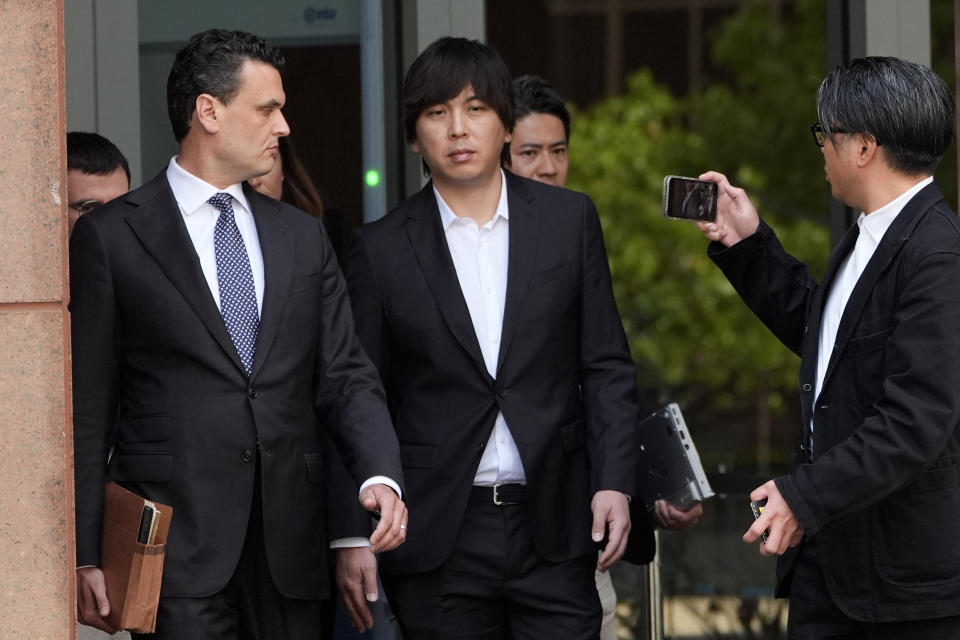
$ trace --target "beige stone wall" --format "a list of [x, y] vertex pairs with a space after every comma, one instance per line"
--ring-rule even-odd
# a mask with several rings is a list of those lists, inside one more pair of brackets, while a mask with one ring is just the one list
[[69, 415], [69, 328], [67, 310], [66, 228], [64, 198], [64, 86], [62, 0], [0, 0], [0, 102], [2, 109], [0, 125], [0, 263], [0, 595], [0, 638], [63, 639], [75, 637], [72, 451]]

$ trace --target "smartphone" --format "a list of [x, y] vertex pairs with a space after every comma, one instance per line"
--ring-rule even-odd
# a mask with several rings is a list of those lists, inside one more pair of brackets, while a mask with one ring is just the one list
[[666, 217], [688, 220], [708, 222], [715, 222], [717, 214], [717, 206], [718, 188], [716, 183], [692, 178], [669, 175], [664, 178], [663, 195], [663, 212]]
[[152, 503], [146, 502], [144, 505], [138, 530], [137, 541], [142, 544], [149, 544], [154, 523], [156, 510]]
[[[759, 518], [763, 511], [763, 509], [767, 502], [766, 498], [758, 501], [751, 501], [750, 506], [755, 520]], [[768, 532], [764, 531], [761, 535], [762, 542], [767, 543]]]

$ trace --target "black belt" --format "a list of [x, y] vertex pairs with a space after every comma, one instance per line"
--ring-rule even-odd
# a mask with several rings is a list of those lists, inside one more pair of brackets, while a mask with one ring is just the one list
[[525, 484], [513, 483], [499, 483], [492, 486], [473, 486], [470, 496], [470, 503], [480, 503], [493, 504], [498, 506], [519, 504], [527, 502], [527, 487]]

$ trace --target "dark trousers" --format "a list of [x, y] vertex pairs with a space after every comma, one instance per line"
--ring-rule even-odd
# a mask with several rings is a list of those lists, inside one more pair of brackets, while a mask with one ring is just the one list
[[546, 638], [562, 638], [566, 640], [595, 640], [600, 636], [601, 608], [594, 580], [596, 552], [563, 563], [550, 563], [540, 557], [534, 548], [526, 505], [497, 506], [490, 504], [469, 504], [451, 555], [440, 568], [424, 574], [383, 576], [382, 580], [405, 640], [542, 640]]
[[301, 600], [286, 598], [277, 590], [270, 574], [264, 544], [259, 459], [258, 459], [253, 505], [242, 552], [235, 572], [223, 590], [208, 597], [161, 597], [155, 634], [131, 634], [135, 640], [323, 640], [330, 637], [327, 600]]
[[854, 620], [842, 612], [833, 601], [827, 589], [825, 579], [817, 561], [816, 543], [811, 541], [803, 541], [793, 568], [788, 627], [790, 640], [944, 640], [956, 638], [960, 639], [960, 616], [884, 623], [866, 623]]

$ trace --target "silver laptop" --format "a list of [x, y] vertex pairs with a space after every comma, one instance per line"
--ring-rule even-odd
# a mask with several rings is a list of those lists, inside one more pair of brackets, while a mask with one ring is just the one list
[[684, 509], [714, 495], [703, 468], [697, 451], [677, 403], [669, 403], [641, 421], [638, 426], [638, 478], [640, 494], [649, 507], [658, 499], [663, 499], [676, 506]]

